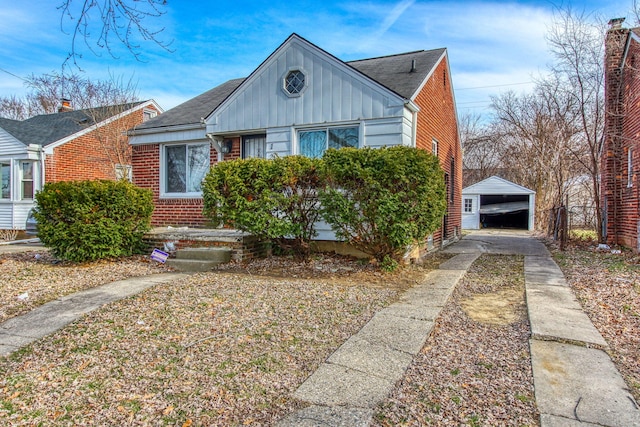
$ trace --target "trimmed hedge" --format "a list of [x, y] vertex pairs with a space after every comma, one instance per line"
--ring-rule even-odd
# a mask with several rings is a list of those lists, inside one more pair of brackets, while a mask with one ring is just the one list
[[401, 146], [373, 149], [368, 148], [360, 149], [348, 148], [327, 150], [323, 157], [326, 185], [319, 195], [324, 219], [331, 225], [338, 238], [346, 241], [364, 252], [373, 256], [385, 266], [392, 269], [402, 258], [412, 243], [424, 241], [428, 236], [440, 227], [442, 218], [446, 210], [446, 195], [443, 172], [437, 158], [423, 150]]
[[141, 189], [126, 181], [97, 181], [49, 182], [36, 195], [37, 208], [34, 213], [38, 226], [38, 235], [43, 244], [51, 249], [54, 255], [63, 259], [79, 262], [130, 255], [141, 252], [144, 248], [142, 241], [143, 234], [150, 229], [150, 222], [153, 209], [152, 191]]
[[290, 249], [297, 255], [305, 257], [310, 253], [310, 242], [316, 235], [314, 224], [319, 218], [316, 194], [320, 181], [319, 170], [320, 160], [299, 156], [287, 156], [270, 160], [258, 158], [241, 159], [222, 162], [213, 167], [205, 178], [203, 186], [204, 213], [216, 226], [221, 224], [244, 231], [265, 240], [271, 240], [283, 249]]
[[309, 243], [317, 234], [314, 226], [321, 217], [332, 227], [338, 239], [344, 240], [380, 261], [385, 268], [393, 269], [402, 258], [411, 244], [423, 241], [440, 226], [446, 207], [444, 175], [437, 158], [425, 151], [407, 147], [397, 146], [378, 149], [359, 149], [349, 148], [327, 150], [322, 159], [291, 156], [270, 160], [257, 158], [243, 159], [222, 162], [212, 168], [203, 183], [204, 214], [217, 225], [226, 225], [274, 242], [285, 249], [293, 249], [297, 255], [309, 256]]

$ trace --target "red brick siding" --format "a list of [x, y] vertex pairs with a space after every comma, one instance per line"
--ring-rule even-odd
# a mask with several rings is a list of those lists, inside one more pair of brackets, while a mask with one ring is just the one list
[[[418, 114], [416, 142], [417, 148], [432, 151], [432, 142], [434, 138], [438, 143], [438, 157], [444, 172], [453, 178], [453, 198], [450, 193], [451, 187], [447, 197], [450, 201], [448, 209], [446, 239], [460, 234], [461, 224], [462, 159], [454, 102], [448, 68], [447, 58], [445, 57], [436, 68], [427, 82], [414, 101], [421, 108]], [[442, 229], [433, 235], [436, 244], [442, 241]], [[452, 165], [454, 170], [452, 174]]]
[[[640, 182], [637, 175], [640, 171], [640, 76], [637, 70], [640, 63], [640, 44], [631, 40], [624, 69], [620, 67], [627, 38], [630, 30], [626, 29], [609, 30], [607, 36], [605, 66], [605, 93], [606, 105], [605, 128], [605, 142], [602, 159], [602, 204], [606, 212], [606, 222], [607, 242], [632, 248], [638, 250], [638, 232], [640, 217]], [[632, 176], [628, 175], [629, 150], [631, 151]]]
[[[104, 179], [109, 180], [116, 180], [115, 163], [119, 163], [118, 158], [130, 162], [131, 152], [123, 132], [132, 127], [142, 122], [143, 116], [142, 110], [137, 110], [126, 116], [54, 148], [52, 155], [47, 155], [45, 161], [45, 182]], [[118, 156], [114, 153], [122, 146], [124, 155]]]

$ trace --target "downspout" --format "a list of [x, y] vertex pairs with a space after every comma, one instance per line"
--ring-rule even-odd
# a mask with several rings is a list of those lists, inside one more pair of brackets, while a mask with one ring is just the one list
[[205, 133], [206, 137], [210, 139], [211, 143], [211, 146], [216, 150], [217, 154], [217, 161], [221, 163], [224, 159], [224, 153], [222, 152], [222, 148], [221, 144], [223, 138], [214, 136], [214, 134], [210, 133]]

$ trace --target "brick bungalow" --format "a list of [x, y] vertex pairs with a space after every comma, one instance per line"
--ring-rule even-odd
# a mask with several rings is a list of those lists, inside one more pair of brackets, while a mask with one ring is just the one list
[[637, 69], [640, 65], [640, 28], [622, 28], [623, 19], [611, 19], [609, 29], [606, 36], [605, 71], [605, 97], [606, 107], [604, 141], [601, 168], [602, 205], [605, 211], [604, 229], [607, 243], [640, 250], [640, 182], [637, 177], [640, 170], [640, 73]]
[[34, 207], [34, 195], [46, 182], [97, 179], [114, 180], [120, 178], [130, 178], [130, 147], [127, 141], [126, 130], [162, 112], [161, 108], [152, 100], [119, 105], [80, 110], [72, 110], [69, 100], [64, 100], [58, 113], [35, 116], [23, 121], [0, 118], [0, 172], [1, 182], [0, 205], [0, 229], [24, 230], [28, 213]]
[[[138, 126], [129, 133], [133, 150], [133, 181], [139, 186], [153, 190], [156, 207], [152, 219], [153, 225], [203, 227], [208, 224], [202, 214], [202, 197], [200, 184], [210, 166], [225, 159], [293, 155], [321, 156], [327, 147], [376, 147], [398, 145], [417, 147], [437, 154], [444, 170], [448, 191], [449, 214], [443, 219], [443, 226], [433, 237], [434, 244], [459, 236], [461, 221], [460, 207], [462, 159], [447, 52], [444, 48], [425, 51], [417, 51], [356, 61], [344, 62], [296, 34], [292, 34], [246, 78], [230, 80]], [[320, 224], [318, 240], [333, 240], [334, 236], [328, 226]]]

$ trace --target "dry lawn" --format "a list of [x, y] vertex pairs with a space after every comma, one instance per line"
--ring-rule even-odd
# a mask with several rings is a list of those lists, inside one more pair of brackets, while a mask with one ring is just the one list
[[[287, 258], [263, 260], [244, 266], [232, 265], [218, 271], [192, 275], [181, 281], [156, 287], [88, 314], [64, 329], [29, 346], [0, 361], [0, 424], [13, 426], [32, 425], [181, 425], [269, 425], [299, 404], [288, 397], [337, 347], [366, 323], [377, 310], [395, 300], [399, 291], [422, 279], [430, 267], [414, 267], [400, 274], [379, 273], [373, 266], [340, 258], [321, 257], [307, 264], [296, 263]], [[73, 276], [68, 267], [48, 263], [46, 277], [53, 283], [65, 283], [57, 294], [68, 292]], [[22, 260], [5, 261], [0, 268], [10, 266], [16, 278], [44, 267], [44, 261], [26, 257]], [[89, 275], [103, 266], [93, 264], [84, 273]], [[121, 263], [114, 263], [109, 268], [116, 271]]]
[[77, 264], [58, 262], [49, 254], [47, 249], [41, 251], [0, 255], [0, 324], [10, 318], [27, 312], [40, 305], [69, 294], [126, 278], [151, 274], [166, 271], [164, 267], [152, 261], [147, 257], [134, 257], [117, 260]]

